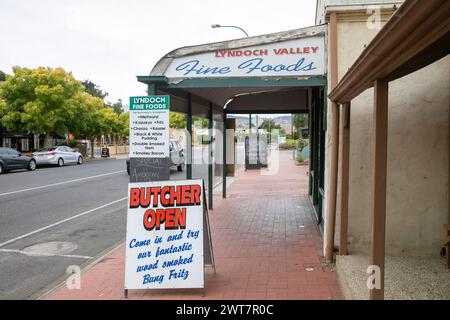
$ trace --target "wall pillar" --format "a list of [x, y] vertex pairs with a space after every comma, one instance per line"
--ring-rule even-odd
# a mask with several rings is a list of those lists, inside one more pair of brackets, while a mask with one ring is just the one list
[[[331, 105], [331, 134], [330, 169], [329, 190], [327, 202], [327, 207], [325, 235], [325, 258], [327, 262], [333, 262], [335, 223], [336, 210], [337, 188], [338, 153], [339, 147], [339, 107], [334, 101]], [[336, 86], [338, 82], [338, 68], [337, 45], [337, 14], [333, 12], [330, 16], [329, 31], [330, 63], [330, 90], [333, 90]]]
[[370, 264], [379, 268], [380, 274], [380, 287], [370, 289], [370, 300], [384, 300], [385, 258], [385, 240], [386, 218], [386, 192], [387, 170], [387, 143], [388, 121], [388, 82], [384, 79], [377, 79], [374, 85], [374, 102], [372, 144], [372, 220], [371, 245]]
[[340, 124], [341, 123], [342, 144], [340, 152], [341, 152], [341, 164], [340, 169], [341, 173], [340, 188], [340, 232], [339, 255], [348, 255], [348, 208], [349, 186], [349, 160], [350, 138], [350, 102], [349, 102], [342, 105]]
[[325, 260], [329, 263], [333, 261], [335, 227], [337, 194], [338, 167], [339, 145], [339, 105], [335, 103], [332, 103], [331, 108], [332, 117], [331, 122], [331, 135], [330, 168], [330, 189], [327, 208], [328, 208], [326, 219]]

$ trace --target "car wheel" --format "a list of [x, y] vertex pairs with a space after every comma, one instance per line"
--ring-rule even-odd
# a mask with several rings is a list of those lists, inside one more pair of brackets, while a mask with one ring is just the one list
[[0, 164], [0, 174], [6, 173], [5, 172], [3, 168], [3, 166], [4, 165]]
[[61, 157], [60, 159], [59, 157], [57, 165], [60, 167], [62, 167], [64, 165], [64, 161]]
[[28, 168], [29, 171], [34, 171], [36, 168], [36, 162], [33, 160], [32, 159], [29, 163]]
[[77, 163], [79, 165], [83, 164], [83, 157], [79, 156]]
[[183, 170], [183, 164], [181, 164], [177, 166], [177, 168], [178, 172], [182, 172]]

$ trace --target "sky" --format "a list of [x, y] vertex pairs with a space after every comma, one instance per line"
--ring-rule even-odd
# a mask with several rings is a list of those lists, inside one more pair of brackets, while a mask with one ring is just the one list
[[314, 25], [316, 0], [230, 0], [226, 1], [214, 0], [121, 0], [0, 0], [0, 70], [11, 75], [13, 66], [35, 68], [39, 66], [60, 67], [72, 72], [75, 78], [81, 81], [87, 79], [99, 85], [101, 89], [109, 93], [107, 101], [114, 102], [120, 98], [127, 104], [129, 96], [145, 95], [145, 85], [137, 82], [136, 76], [149, 74], [153, 66], [167, 53], [179, 47], [241, 38], [246, 35], [239, 30], [232, 28], [211, 28], [211, 24], [234, 25], [241, 27], [251, 36], [305, 27]]

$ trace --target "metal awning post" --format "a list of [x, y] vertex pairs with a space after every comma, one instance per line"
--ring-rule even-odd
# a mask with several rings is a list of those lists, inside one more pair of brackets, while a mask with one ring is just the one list
[[210, 110], [208, 125], [208, 135], [209, 137], [208, 142], [209, 140], [208, 149], [208, 205], [210, 210], [214, 209], [213, 208], [213, 150], [212, 146], [213, 142], [213, 105], [214, 104], [210, 103]]
[[226, 112], [224, 112], [223, 117], [223, 166], [222, 164], [223, 170], [222, 175], [223, 179], [222, 184], [222, 197], [226, 199], [226, 192], [227, 184], [226, 186], [227, 181], [226, 176], [227, 178], [227, 156], [226, 158], [227, 139], [226, 134], [227, 136], [226, 128], [227, 130], [226, 121]]
[[192, 179], [192, 140], [193, 142], [192, 135], [192, 98], [190, 92], [188, 95], [188, 107], [186, 119], [186, 127], [188, 135], [186, 143], [187, 155], [186, 174], [186, 179]]

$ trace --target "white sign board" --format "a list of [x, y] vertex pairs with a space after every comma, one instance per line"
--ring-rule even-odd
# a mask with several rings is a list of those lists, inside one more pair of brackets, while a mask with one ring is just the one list
[[325, 75], [325, 50], [324, 37], [308, 37], [306, 38], [287, 41], [247, 47], [236, 49], [228, 49], [177, 58], [173, 60], [164, 74], [167, 78], [194, 78], [217, 77], [237, 77], [300, 76]]
[[169, 157], [169, 96], [144, 96], [140, 97], [130, 97], [130, 147], [129, 154], [130, 158], [162, 158]]
[[203, 180], [186, 180], [184, 181], [167, 181], [136, 183], [129, 184], [128, 191], [129, 196], [128, 203], [126, 244], [125, 289], [194, 288], [204, 288], [204, 228], [206, 228], [203, 223], [204, 207]]

